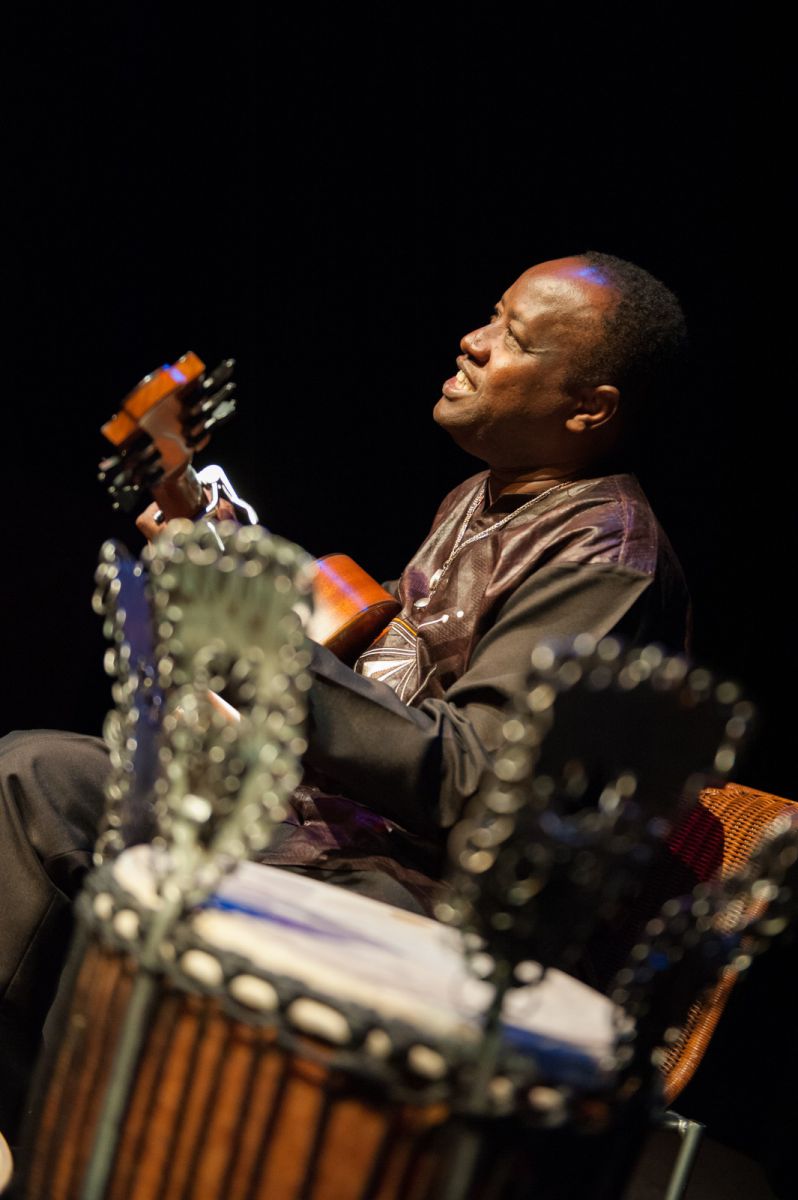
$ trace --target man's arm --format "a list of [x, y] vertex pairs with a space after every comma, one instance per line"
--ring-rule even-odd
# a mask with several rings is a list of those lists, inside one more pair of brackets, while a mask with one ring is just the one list
[[597, 639], [612, 633], [637, 643], [658, 639], [651, 576], [628, 568], [605, 564], [553, 564], [538, 571], [505, 602], [495, 622], [478, 643], [467, 670], [442, 699], [424, 701], [417, 709], [403, 704], [386, 684], [360, 677], [319, 646], [313, 652], [308, 765], [324, 773], [345, 794], [417, 834], [433, 838], [456, 821], [501, 740], [502, 712], [509, 699], [523, 689], [533, 648], [540, 640], [588, 633]]

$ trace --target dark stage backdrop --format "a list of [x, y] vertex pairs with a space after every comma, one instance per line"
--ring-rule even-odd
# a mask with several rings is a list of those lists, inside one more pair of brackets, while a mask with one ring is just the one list
[[[668, 282], [685, 304], [693, 337], [692, 384], [655, 415], [644, 481], [685, 565], [695, 601], [695, 657], [742, 682], [762, 710], [758, 740], [738, 779], [776, 792], [792, 793], [792, 751], [784, 682], [795, 656], [787, 568], [794, 513], [782, 417], [784, 381], [765, 327], [777, 272], [767, 266], [779, 173], [756, 141], [737, 134], [739, 63], [731, 61], [732, 30], [698, 27], [674, 5], [620, 6], [596, 19], [549, 6], [442, 5], [259, 13], [259, 5], [227, 4], [191, 25], [141, 2], [58, 16], [37, 8], [6, 31], [5, 309], [7, 383], [4, 404], [6, 559], [2, 588], [5, 728], [48, 725], [98, 732], [109, 700], [99, 623], [89, 608], [98, 545], [109, 535], [140, 546], [131, 522], [114, 516], [95, 477], [100, 426], [144, 372], [192, 348], [210, 364], [235, 355], [241, 411], [199, 461], [221, 461], [267, 525], [318, 553], [347, 550], [379, 578], [394, 577], [424, 535], [439, 500], [452, 484], [480, 467], [449, 444], [429, 416], [464, 332], [483, 322], [501, 291], [530, 263], [591, 247], [629, 257]], [[778, 79], [760, 62], [756, 87], [750, 82], [757, 51], [747, 48], [743, 103], [761, 126], [778, 104]], [[742, 200], [752, 179], [760, 192], [753, 211]]]

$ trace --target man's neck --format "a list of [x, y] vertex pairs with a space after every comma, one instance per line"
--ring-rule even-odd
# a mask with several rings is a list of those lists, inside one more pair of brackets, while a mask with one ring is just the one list
[[514, 471], [491, 468], [487, 483], [487, 499], [490, 504], [494, 503], [500, 496], [516, 494], [537, 495], [557, 485], [588, 477], [589, 469], [570, 466], [532, 469], [528, 471]]

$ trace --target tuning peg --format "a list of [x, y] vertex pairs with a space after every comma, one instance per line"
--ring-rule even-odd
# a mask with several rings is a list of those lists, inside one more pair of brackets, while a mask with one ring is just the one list
[[123, 455], [124, 460], [136, 466], [143, 464], [157, 456], [158, 452], [156, 444], [148, 434], [142, 431], [135, 443], [127, 448]]
[[130, 486], [135, 486], [130, 483], [131, 473], [129, 469], [125, 468], [117, 473], [110, 482], [109, 486], [109, 490], [113, 493], [120, 491], [124, 488]]
[[103, 483], [110, 472], [118, 468], [122, 461], [121, 456], [115, 455], [101, 461], [98, 465], [98, 479]]
[[204, 416], [213, 412], [216, 407], [228, 400], [235, 390], [237, 386], [235, 382], [229, 382], [209, 396], [205, 396], [196, 404], [186, 410], [186, 415], [188, 419]]
[[219, 402], [216, 406], [211, 415], [204, 423], [204, 429], [206, 433], [212, 429], [220, 426], [230, 419], [236, 410], [236, 401], [232, 397]]
[[236, 406], [236, 402], [232, 396], [228, 395], [216, 403], [214, 408], [211, 413], [210, 420], [204, 422], [206, 430], [215, 425], [223, 425], [224, 421], [228, 421], [235, 411]]
[[186, 430], [185, 439], [188, 446], [193, 448], [206, 438], [210, 430], [221, 425], [233, 415], [236, 409], [236, 400], [232, 397], [237, 385], [232, 382], [226, 384], [216, 393], [188, 411], [184, 419]]
[[203, 392], [209, 392], [227, 382], [230, 378], [233, 372], [235, 365], [235, 361], [232, 357], [221, 362], [215, 369], [206, 376], [201, 385]]
[[124, 452], [120, 459], [123, 468], [120, 473], [138, 482], [148, 474], [154, 464], [160, 461], [159, 453], [156, 445], [148, 435], [141, 436], [132, 448]]
[[130, 472], [136, 469], [139, 462], [147, 456], [156, 453], [156, 448], [151, 438], [145, 431], [140, 429], [127, 441], [123, 450], [118, 454], [112, 455], [104, 459], [98, 464], [99, 477], [103, 482], [112, 471], [116, 471], [121, 467], [123, 471]]
[[235, 381], [229, 381], [205, 399], [202, 406], [203, 411], [211, 410], [228, 399], [237, 389], [237, 385]]
[[131, 510], [138, 502], [140, 487], [134, 483], [123, 487], [117, 488], [112, 487], [108, 489], [112, 499], [112, 507], [116, 510], [121, 509], [126, 512]]
[[158, 454], [157, 445], [148, 436], [146, 445], [142, 445], [140, 449], [136, 452], [139, 463], [145, 463], [150, 460], [155, 458]]

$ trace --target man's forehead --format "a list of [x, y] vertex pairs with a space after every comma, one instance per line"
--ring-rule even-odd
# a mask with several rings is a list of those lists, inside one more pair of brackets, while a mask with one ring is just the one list
[[539, 311], [541, 315], [547, 310], [561, 314], [567, 311], [571, 314], [605, 311], [617, 301], [617, 292], [601, 271], [579, 258], [567, 258], [538, 264], [526, 270], [504, 293], [503, 301], [511, 303], [520, 311], [524, 309]]

